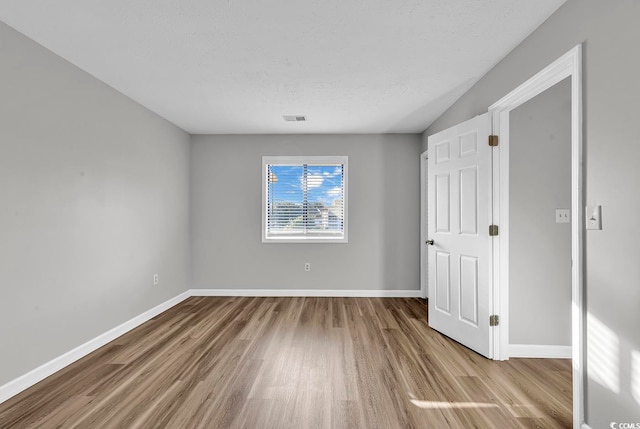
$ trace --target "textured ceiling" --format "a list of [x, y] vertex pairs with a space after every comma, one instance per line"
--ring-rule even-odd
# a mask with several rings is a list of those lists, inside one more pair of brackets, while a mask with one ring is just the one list
[[[472, 85], [562, 4], [565, 0], [255, 0], [0, 0], [0, 19], [57, 54], [191, 133], [388, 133], [421, 132]], [[283, 122], [282, 115], [307, 115], [308, 122]]]

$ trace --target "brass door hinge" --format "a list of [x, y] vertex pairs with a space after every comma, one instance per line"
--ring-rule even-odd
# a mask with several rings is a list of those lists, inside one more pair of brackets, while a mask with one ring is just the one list
[[498, 326], [499, 324], [499, 316], [497, 315], [490, 315], [489, 323], [491, 327]]
[[496, 225], [490, 225], [489, 228], [489, 236], [498, 236], [498, 226]]
[[489, 135], [488, 138], [488, 143], [490, 147], [493, 147], [498, 146], [498, 142], [499, 140], [497, 135]]

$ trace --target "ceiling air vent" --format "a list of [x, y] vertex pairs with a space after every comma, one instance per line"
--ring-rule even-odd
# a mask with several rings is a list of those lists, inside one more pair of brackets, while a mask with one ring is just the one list
[[284, 115], [283, 118], [286, 121], [298, 122], [302, 122], [306, 121], [306, 116], [302, 115]]

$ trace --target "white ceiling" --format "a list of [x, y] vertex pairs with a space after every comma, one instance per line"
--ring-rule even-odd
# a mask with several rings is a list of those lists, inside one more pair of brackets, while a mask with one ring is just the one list
[[[421, 132], [493, 66], [565, 2], [560, 0], [165, 0], [0, 0], [1, 20], [190, 133], [390, 133]], [[284, 122], [282, 115], [307, 115], [308, 122]]]

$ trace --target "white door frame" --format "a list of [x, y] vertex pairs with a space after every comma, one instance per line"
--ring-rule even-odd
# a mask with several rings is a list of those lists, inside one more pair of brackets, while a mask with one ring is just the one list
[[428, 266], [427, 262], [428, 250], [426, 247], [428, 222], [427, 221], [428, 217], [427, 204], [427, 193], [428, 189], [427, 176], [428, 168], [427, 164], [428, 156], [428, 149], [421, 154], [420, 159], [421, 188], [420, 193], [420, 212], [421, 218], [420, 241], [420, 274], [421, 296], [423, 298], [428, 298]]
[[509, 112], [566, 78], [571, 76], [571, 174], [572, 284], [572, 355], [573, 377], [573, 411], [574, 427], [579, 428], [584, 421], [584, 319], [583, 250], [583, 155], [582, 128], [582, 57], [581, 44], [572, 49], [507, 95], [489, 107], [493, 133], [499, 135], [499, 146], [493, 152], [493, 223], [499, 225], [500, 231], [498, 240], [494, 240], [493, 262], [494, 266], [494, 304], [495, 314], [500, 314], [500, 325], [495, 329], [494, 354], [495, 359], [504, 360], [509, 358], [509, 171]]

